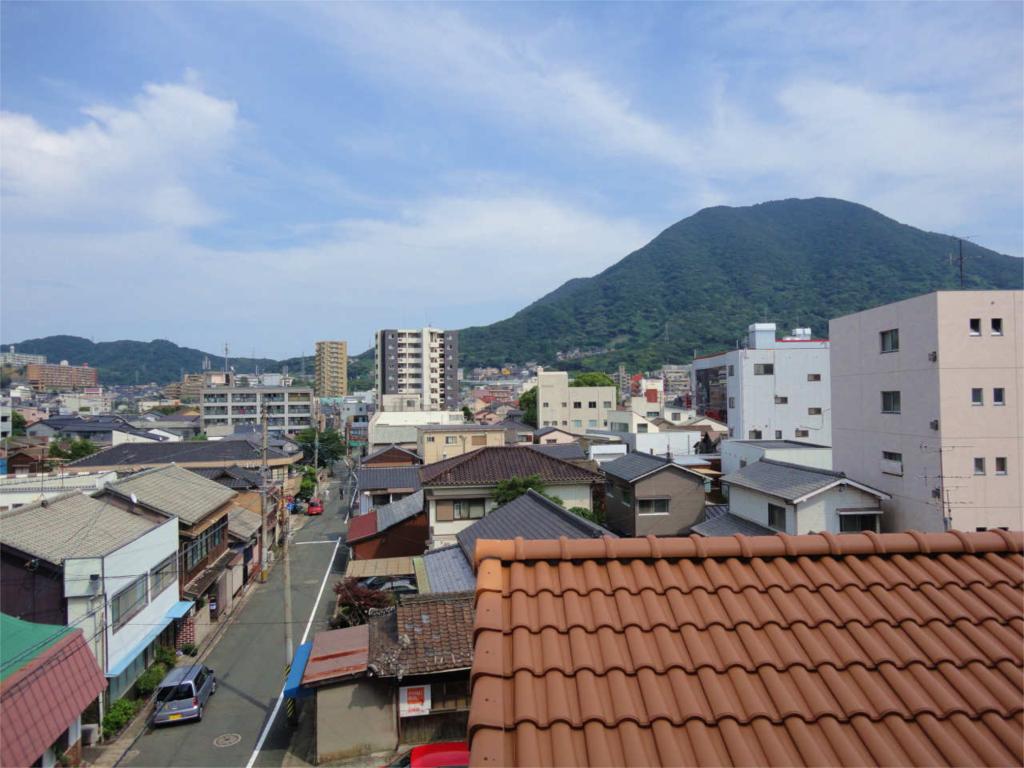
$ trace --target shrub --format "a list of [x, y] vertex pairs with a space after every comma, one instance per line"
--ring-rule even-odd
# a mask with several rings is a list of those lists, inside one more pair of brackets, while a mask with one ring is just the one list
[[135, 686], [137, 693], [143, 696], [147, 696], [153, 692], [167, 673], [167, 667], [158, 661], [142, 674], [136, 681]]
[[348, 578], [335, 584], [334, 591], [337, 596], [337, 605], [335, 613], [330, 621], [333, 628], [356, 626], [366, 624], [370, 609], [390, 607], [394, 602], [393, 597], [388, 593], [378, 590], [370, 589], [360, 584], [358, 579], [352, 578]]
[[174, 648], [167, 646], [159, 646], [156, 650], [155, 655], [156, 661], [168, 667], [176, 666], [177, 656]]
[[184, 643], [181, 647], [182, 652], [186, 655], [191, 656], [196, 656], [198, 651], [197, 646], [193, 643]]
[[110, 739], [124, 728], [132, 719], [142, 706], [141, 700], [118, 699], [110, 708], [103, 718], [102, 727], [104, 739]]

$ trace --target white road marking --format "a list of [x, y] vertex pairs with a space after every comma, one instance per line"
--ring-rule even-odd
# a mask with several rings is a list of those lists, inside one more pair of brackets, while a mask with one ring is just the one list
[[[252, 754], [245, 768], [252, 768], [256, 761], [268, 734], [277, 716], [284, 698], [284, 683], [273, 710], [262, 731]], [[313, 606], [303, 635], [300, 644], [305, 643], [315, 617], [335, 560], [340, 539], [335, 542], [335, 547], [330, 560], [327, 565], [317, 598]]]
[[319, 540], [300, 542], [291, 542], [292, 546], [300, 545], [313, 544], [334, 544], [339, 543], [340, 539], [336, 540]]

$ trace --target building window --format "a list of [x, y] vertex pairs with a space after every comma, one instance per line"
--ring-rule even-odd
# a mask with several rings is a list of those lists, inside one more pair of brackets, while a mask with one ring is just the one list
[[130, 584], [115, 595], [111, 601], [111, 614], [113, 630], [115, 634], [147, 605], [147, 574], [136, 579]]
[[1004, 388], [993, 388], [993, 405], [998, 406], [1005, 406], [1005, 392]]
[[775, 430], [775, 439], [782, 439], [783, 437], [783, 431], [781, 430]]
[[986, 475], [985, 466], [985, 461], [984, 457], [975, 457], [973, 461], [973, 471], [974, 475]]
[[840, 516], [840, 532], [852, 532], [871, 531], [878, 532], [878, 524], [879, 516], [872, 514], [844, 514]]
[[887, 353], [894, 352], [899, 350], [899, 332], [897, 328], [880, 332], [880, 343], [881, 353]]
[[1003, 336], [1003, 326], [1001, 318], [991, 318], [991, 335], [996, 336]]
[[658, 418], [660, 414], [659, 413], [658, 411], [649, 411], [644, 415], [648, 419], [653, 419]]
[[164, 560], [151, 570], [150, 575], [151, 582], [150, 587], [150, 592], [153, 598], [162, 593], [165, 589], [174, 584], [177, 578], [177, 555], [173, 554]]
[[573, 427], [578, 428], [582, 428], [582, 420], [573, 420], [572, 423]]
[[765, 364], [754, 364], [754, 375], [774, 375], [774, 364], [769, 363]]
[[808, 373], [807, 376], [807, 382], [821, 382], [821, 373]]
[[466, 500], [456, 500], [453, 504], [453, 515], [455, 520], [478, 519], [483, 518], [485, 511], [485, 499], [468, 499]]
[[429, 434], [426, 438], [426, 442], [429, 443], [434, 443], [435, 441], [435, 437]]
[[883, 461], [882, 468], [882, 473], [898, 476], [903, 476], [902, 454], [898, 452], [882, 451], [882, 457]]
[[808, 407], [808, 415], [822, 415], [822, 407]]
[[445, 445], [455, 445], [458, 441], [457, 436], [445, 436]]
[[797, 428], [795, 431], [795, 437], [800, 438], [805, 438], [809, 437], [809, 430], [805, 429], [801, 429]]
[[784, 531], [786, 526], [786, 511], [784, 507], [779, 506], [772, 504], [768, 504], [768, 526], [777, 530]]
[[678, 412], [674, 412], [670, 414], [670, 417], [671, 421], [680, 421], [681, 419], [681, 414]]
[[775, 396], [774, 400], [775, 404], [788, 404], [788, 396]]
[[610, 409], [612, 406], [611, 401], [603, 401], [602, 407], [605, 409]]
[[735, 397], [731, 395], [728, 399], [728, 408], [733, 409], [735, 408]]
[[901, 395], [900, 391], [882, 391], [881, 394], [882, 403], [881, 412], [887, 414], [901, 414]]
[[983, 388], [972, 388], [971, 393], [971, 401], [973, 406], [983, 406]]
[[971, 318], [969, 322], [969, 334], [972, 336], [981, 336], [981, 318]]
[[581, 409], [582, 407], [582, 402], [580, 401], [573, 401], [572, 407], [575, 409]]
[[748, 434], [748, 439], [754, 440], [758, 440], [762, 439], [762, 434], [761, 430], [750, 430]]
[[663, 498], [661, 499], [640, 499], [638, 502], [638, 515], [669, 515], [669, 499]]
[[995, 457], [995, 475], [1007, 475], [1007, 457]]
[[731, 377], [735, 375], [734, 367], [735, 366], [731, 364], [729, 365], [728, 366], [728, 376]]
[[621, 489], [621, 493], [622, 501], [626, 504], [632, 504], [633, 498], [632, 489], [628, 487], [624, 487]]
[[598, 424], [596, 419], [592, 419], [588, 420], [588, 427], [591, 428], [595, 428], [599, 425]]
[[597, 407], [597, 402], [595, 401], [588, 401], [588, 408], [592, 409], [596, 409]]

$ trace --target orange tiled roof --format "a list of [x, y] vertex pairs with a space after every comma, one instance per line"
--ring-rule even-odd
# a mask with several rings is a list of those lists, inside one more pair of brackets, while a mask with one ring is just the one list
[[822, 534], [794, 536], [479, 542], [472, 699], [469, 733], [473, 766], [618, 765], [1021, 765], [1024, 758], [1024, 533]]

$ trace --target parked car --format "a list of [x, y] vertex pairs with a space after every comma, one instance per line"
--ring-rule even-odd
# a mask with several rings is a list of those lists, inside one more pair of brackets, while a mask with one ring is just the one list
[[392, 579], [374, 588], [392, 594], [417, 594], [418, 590], [414, 582], [408, 579]]
[[307, 515], [319, 515], [323, 514], [323, 505], [321, 499], [317, 498], [311, 498], [307, 510]]
[[185, 720], [202, 720], [205, 705], [216, 690], [217, 684], [214, 671], [201, 663], [185, 667], [176, 667], [169, 672], [157, 687], [156, 706], [153, 718], [154, 725], [163, 724]]
[[387, 768], [466, 768], [469, 764], [470, 753], [466, 742], [445, 742], [418, 746], [400, 755], [387, 766]]

